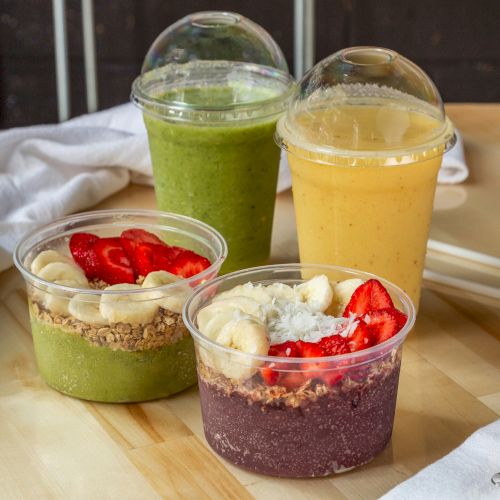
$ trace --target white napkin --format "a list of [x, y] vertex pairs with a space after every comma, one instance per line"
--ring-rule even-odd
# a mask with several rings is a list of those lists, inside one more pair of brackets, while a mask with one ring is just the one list
[[[67, 214], [87, 209], [123, 188], [130, 182], [152, 184], [151, 168], [146, 131], [143, 123], [141, 111], [129, 103], [111, 109], [79, 117], [57, 125], [44, 125], [12, 129], [0, 133], [0, 271], [10, 266], [12, 262], [11, 254], [18, 240], [29, 230]], [[451, 176], [447, 173], [440, 175], [439, 182], [461, 182], [467, 175], [456, 176], [457, 164], [467, 171], [463, 157], [463, 148], [460, 143], [457, 159], [450, 164], [454, 169]], [[278, 185], [278, 193], [291, 187], [291, 179], [285, 156], [282, 155]], [[445, 165], [450, 154], [445, 155]]]
[[493, 484], [491, 479], [493, 475], [500, 472], [500, 419], [491, 424], [478, 430], [469, 437], [463, 444], [441, 459], [422, 470], [413, 477], [397, 486], [381, 497], [381, 500], [428, 500], [459, 499], [475, 500], [500, 499], [500, 487]]
[[457, 140], [455, 145], [444, 155], [441, 168], [438, 174], [438, 183], [443, 184], [457, 184], [466, 180], [470, 174], [465, 160], [463, 143], [461, 135], [457, 129], [456, 134]]

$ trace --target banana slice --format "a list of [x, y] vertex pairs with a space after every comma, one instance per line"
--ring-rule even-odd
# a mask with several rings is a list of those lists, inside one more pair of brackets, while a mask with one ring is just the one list
[[[48, 285], [43, 292], [40, 292], [40, 297], [45, 307], [51, 312], [57, 314], [66, 316], [69, 315], [69, 303], [71, 296], [71, 292], [62, 291]], [[88, 288], [88, 282], [84, 285], [77, 281], [70, 279], [65, 280], [55, 280], [54, 283], [60, 285], [76, 288]]]
[[[182, 311], [183, 306], [187, 299], [192, 294], [192, 289], [186, 285], [175, 287], [162, 291], [159, 290], [150, 292], [158, 299], [158, 302], [162, 307], [180, 315]], [[166, 271], [156, 271], [148, 274], [145, 279], [142, 285], [143, 288], [150, 288], [159, 287], [179, 281], [179, 277]]]
[[142, 288], [147, 288], [158, 287], [173, 283], [174, 283], [180, 280], [178, 276], [173, 274], [166, 271], [155, 271], [149, 273], [145, 278], [142, 284]]
[[295, 302], [297, 298], [294, 288], [290, 287], [290, 286], [283, 283], [274, 283], [267, 286], [266, 289], [267, 293], [273, 297], [279, 300], [286, 300], [291, 302]]
[[69, 300], [68, 310], [71, 315], [82, 322], [94, 325], [105, 325], [109, 322], [100, 314], [100, 299], [97, 295], [83, 294], [77, 294]]
[[210, 339], [215, 341], [217, 337], [225, 325], [236, 318], [239, 313], [237, 309], [229, 309], [213, 316], [204, 326], [204, 328], [200, 330], [204, 335]]
[[[228, 322], [222, 329], [216, 339], [217, 343], [248, 354], [261, 355], [267, 355], [269, 348], [269, 342], [267, 329], [262, 323], [254, 318], [248, 317], [242, 317]], [[237, 380], [243, 380], [251, 377], [262, 363], [258, 361], [251, 360], [246, 356], [240, 355], [237, 353], [232, 354], [218, 353], [216, 361], [217, 369], [229, 378]]]
[[198, 327], [202, 332], [210, 319], [219, 314], [225, 311], [238, 310], [250, 316], [253, 316], [262, 321], [265, 319], [265, 314], [258, 302], [248, 297], [238, 296], [230, 297], [213, 302], [198, 312], [197, 318]]
[[32, 274], [38, 275], [42, 268], [46, 266], [47, 264], [55, 262], [62, 262], [74, 265], [72, 261], [66, 256], [54, 250], [46, 250], [39, 253], [32, 262], [30, 267]]
[[364, 281], [360, 279], [347, 279], [333, 284], [333, 298], [332, 303], [329, 309], [329, 313], [337, 317], [342, 315], [354, 292], [358, 287], [364, 283]]
[[43, 267], [37, 274], [37, 276], [47, 281], [53, 282], [70, 281], [76, 283], [76, 287], [88, 287], [88, 281], [81, 269], [75, 265], [65, 262], [50, 262]]
[[[101, 296], [100, 305], [99, 309], [102, 316], [111, 323], [117, 323], [119, 322], [137, 324], [146, 324], [151, 322], [158, 311], [160, 306], [156, 296], [146, 293], [140, 294], [105, 294]], [[104, 290], [110, 290], [117, 291], [142, 289], [140, 285], [123, 284], [117, 284], [106, 287]]]
[[312, 311], [323, 312], [326, 310], [331, 303], [333, 296], [333, 292], [328, 277], [325, 275], [318, 275], [305, 282], [295, 287], [295, 292], [297, 297], [301, 302], [305, 303], [310, 307]]
[[[41, 278], [53, 283], [74, 288], [88, 288], [88, 282], [86, 277], [79, 267], [69, 261], [69, 259], [65, 262], [50, 260], [56, 258], [63, 258], [65, 257], [54, 251], [45, 251], [50, 253], [41, 252], [37, 258], [40, 257], [39, 261], [34, 260], [31, 267], [33, 271], [37, 270], [36, 274]], [[48, 285], [40, 294], [43, 305], [52, 313], [66, 316], [70, 314], [68, 308], [71, 293], [58, 290]], [[40, 269], [37, 268], [44, 264]]]
[[268, 291], [268, 287], [261, 285], [253, 285], [250, 281], [249, 283], [238, 285], [231, 289], [227, 291], [221, 293], [214, 297], [213, 302], [214, 302], [237, 296], [246, 297], [254, 300], [260, 304], [269, 304], [272, 300], [272, 295]]

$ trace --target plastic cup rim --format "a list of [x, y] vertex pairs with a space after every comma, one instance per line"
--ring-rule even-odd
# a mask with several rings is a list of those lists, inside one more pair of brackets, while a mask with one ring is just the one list
[[[341, 266], [311, 263], [287, 263], [255, 267], [237, 271], [220, 276], [197, 287], [193, 294], [188, 298], [183, 307], [182, 316], [184, 323], [196, 341], [209, 346], [216, 352], [233, 355], [237, 354], [240, 359], [246, 359], [250, 362], [255, 361], [261, 361], [267, 363], [280, 363], [297, 364], [304, 363], [305, 358], [308, 363], [323, 362], [337, 362], [340, 366], [342, 361], [362, 359], [357, 363], [349, 363], [349, 367], [374, 361], [388, 352], [394, 347], [402, 343], [415, 324], [416, 314], [415, 307], [408, 295], [400, 288], [391, 282], [371, 273]], [[395, 293], [405, 308], [405, 313], [408, 319], [405, 325], [397, 334], [386, 341], [364, 350], [338, 355], [309, 358], [285, 357], [251, 354], [218, 344], [201, 333], [190, 318], [188, 312], [194, 300], [207, 288], [211, 286], [216, 286], [229, 278], [265, 271], [272, 271], [286, 268], [299, 270], [303, 268], [324, 269], [345, 272], [362, 279], [377, 279], [391, 292]], [[279, 365], [276, 369], [280, 371]]]
[[[144, 90], [141, 85], [144, 75], [139, 75], [134, 79], [130, 96], [130, 101], [137, 107], [147, 114], [166, 120], [200, 124], [200, 121], [182, 117], [169, 116], [167, 111], [201, 113], [236, 113], [254, 112], [258, 110], [265, 110], [262, 114], [246, 118], [242, 116], [237, 122], [260, 119], [281, 114], [286, 109], [284, 105], [292, 95], [295, 85], [295, 80], [290, 74], [276, 68], [245, 62], [230, 62], [232, 64], [252, 69], [263, 68], [278, 77], [284, 85], [282, 92], [272, 97], [251, 102], [232, 103], [218, 106], [183, 103], [179, 101], [166, 100], [153, 97]], [[232, 120], [216, 119], [214, 120], [203, 120], [207, 123], [227, 123]], [[229, 61], [201, 61], [201, 62], [227, 64]], [[161, 109], [162, 113], [152, 111], [148, 106], [152, 106]], [[282, 109], [275, 109], [275, 105], [283, 104]], [[184, 64], [193, 64], [192, 61]], [[193, 61], [199, 64], [200, 61]]]
[[[274, 137], [275, 142], [280, 149], [287, 151], [287, 153], [307, 159], [319, 163], [331, 165], [336, 165], [339, 163], [334, 158], [364, 158], [368, 157], [377, 158], [398, 158], [411, 157], [412, 155], [435, 149], [444, 144], [444, 150], [418, 160], [418, 161], [429, 160], [443, 154], [451, 149], [457, 143], [457, 138], [452, 121], [446, 115], [443, 124], [444, 130], [434, 138], [422, 145], [402, 150], [401, 149], [373, 151], [374, 150], [353, 150], [341, 149], [330, 146], [313, 145], [309, 142], [303, 140], [287, 128], [287, 116], [284, 115], [278, 120]], [[322, 158], [309, 158], [290, 150], [290, 145], [300, 150], [313, 155], [322, 155]], [[389, 166], [399, 166], [410, 163], [415, 163], [415, 161], [402, 161]], [[331, 162], [324, 157], [332, 157]]]
[[[29, 232], [17, 243], [13, 256], [14, 264], [26, 280], [55, 290], [77, 294], [92, 295], [138, 295], [153, 292], [157, 290], [164, 290], [190, 284], [206, 277], [215, 271], [218, 272], [228, 253], [227, 243], [220, 233], [208, 224], [188, 216], [158, 210], [138, 209], [108, 209], [106, 210], [98, 210], [69, 215], [37, 227]], [[53, 228], [68, 222], [81, 221], [95, 217], [114, 216], [134, 216], [166, 217], [171, 220], [176, 220], [191, 223], [205, 230], [218, 241], [221, 249], [220, 253], [207, 269], [196, 275], [189, 278], [180, 278], [178, 281], [157, 287], [126, 290], [105, 290], [77, 288], [59, 284], [45, 280], [35, 275], [23, 264], [20, 252], [21, 248], [30, 238], [34, 238], [39, 232]], [[30, 246], [26, 254], [36, 245], [41, 243], [45, 240], [41, 240]], [[106, 222], [103, 227], [111, 224]]]

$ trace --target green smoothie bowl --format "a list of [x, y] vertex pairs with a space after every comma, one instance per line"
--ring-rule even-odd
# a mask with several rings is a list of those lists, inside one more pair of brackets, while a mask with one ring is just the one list
[[65, 394], [82, 399], [104, 402], [138, 402], [169, 396], [197, 383], [193, 342], [182, 320], [181, 313], [183, 305], [195, 287], [215, 277], [227, 254], [227, 246], [221, 235], [208, 225], [189, 217], [159, 211], [137, 210], [104, 210], [66, 217], [37, 229], [25, 237], [16, 248], [14, 262], [26, 281], [30, 318], [36, 358], [39, 372], [48, 385]]

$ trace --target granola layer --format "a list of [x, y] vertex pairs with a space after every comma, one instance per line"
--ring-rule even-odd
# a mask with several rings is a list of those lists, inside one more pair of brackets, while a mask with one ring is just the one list
[[37, 320], [56, 326], [81, 337], [93, 345], [107, 347], [113, 350], [138, 351], [158, 349], [166, 345], [172, 344], [190, 335], [184, 324], [180, 314], [161, 308], [152, 322], [143, 325], [123, 323], [111, 323], [107, 326], [90, 325], [73, 317], [54, 313], [48, 310], [38, 301], [29, 301], [31, 313]]
[[317, 383], [313, 380], [307, 380], [301, 387], [294, 389], [289, 389], [283, 386], [276, 385], [270, 386], [262, 382], [258, 374], [243, 382], [238, 382], [228, 378], [205, 364], [198, 358], [198, 376], [208, 385], [228, 396], [236, 394], [245, 398], [249, 404], [259, 403], [265, 405], [283, 405], [295, 408], [302, 406], [308, 402], [315, 402], [320, 397], [329, 394], [334, 396], [340, 393], [346, 393], [374, 383], [378, 383], [391, 374], [395, 367], [400, 365], [401, 357], [401, 349], [393, 349], [390, 353], [379, 360], [370, 363], [362, 368], [367, 372], [358, 380], [353, 376], [358, 367], [348, 368], [342, 382], [332, 387], [322, 383]]

